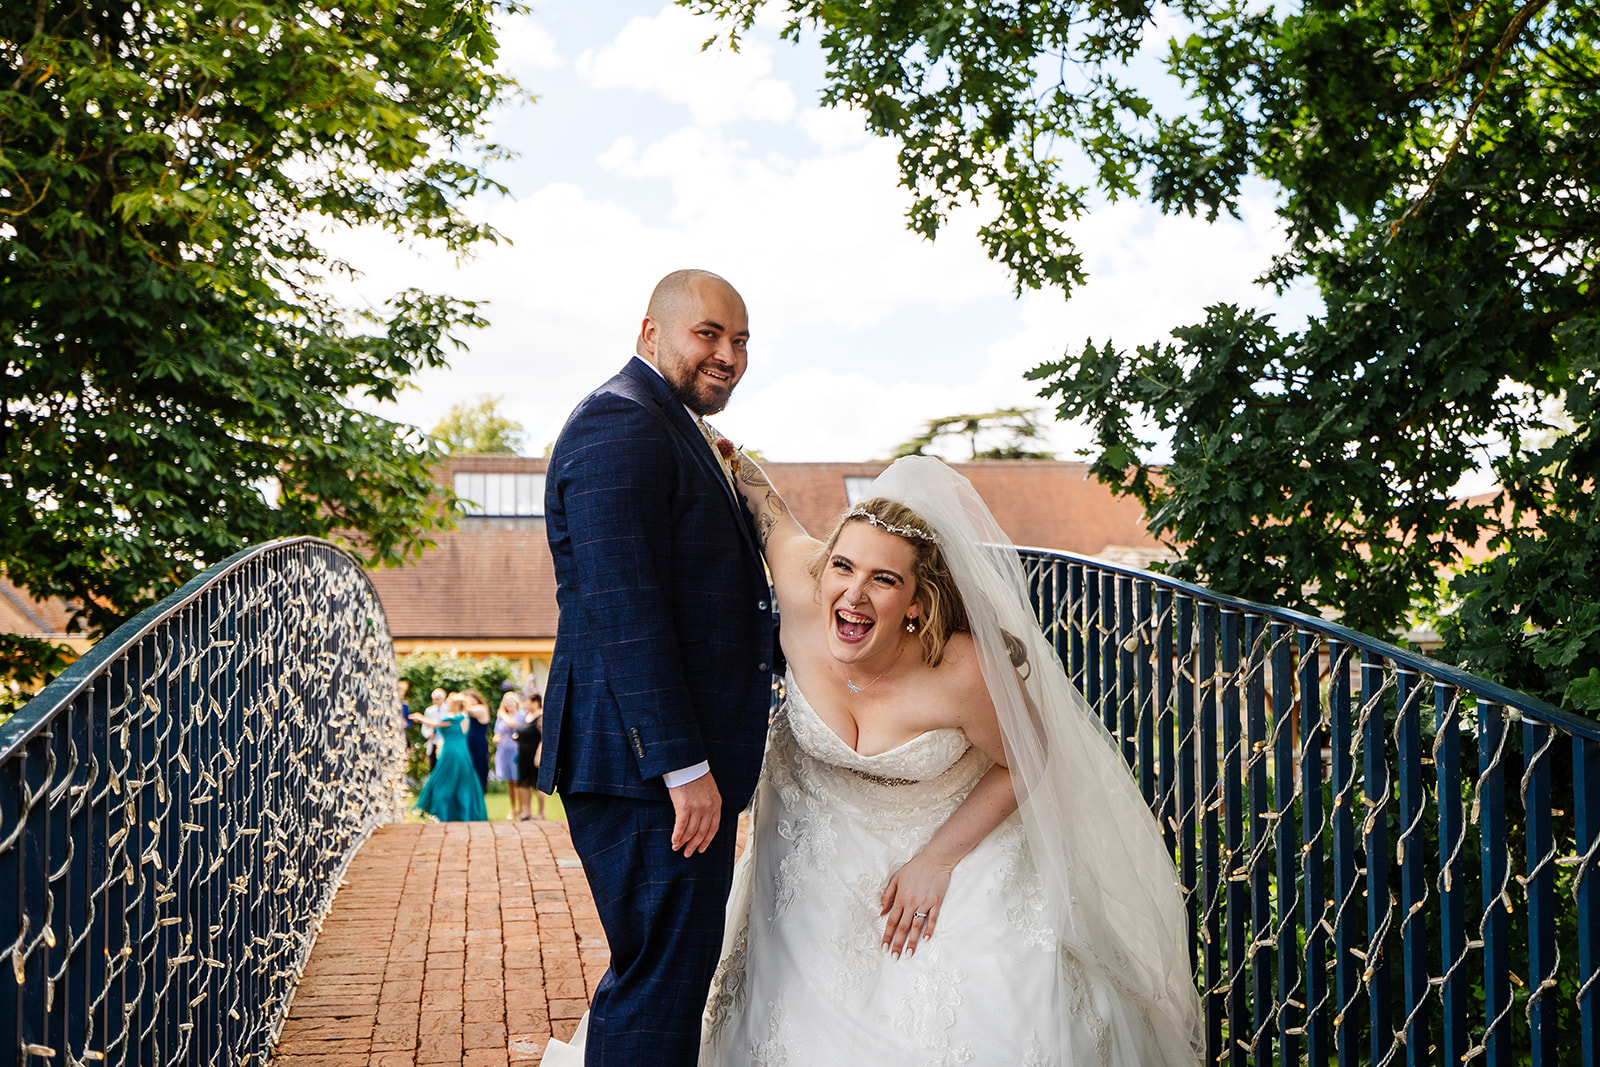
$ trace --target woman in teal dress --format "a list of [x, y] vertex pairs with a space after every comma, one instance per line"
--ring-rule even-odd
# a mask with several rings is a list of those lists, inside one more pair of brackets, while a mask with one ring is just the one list
[[487, 815], [483, 790], [469, 751], [466, 730], [466, 700], [461, 694], [452, 694], [445, 703], [446, 714], [439, 720], [417, 715], [411, 717], [438, 730], [443, 739], [441, 752], [414, 805], [415, 809], [440, 821], [487, 821]]

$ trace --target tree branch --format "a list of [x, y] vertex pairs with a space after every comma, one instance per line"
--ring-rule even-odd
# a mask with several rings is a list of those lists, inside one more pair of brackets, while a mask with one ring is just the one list
[[1477, 94], [1461, 122], [1456, 136], [1444, 160], [1437, 169], [1424, 192], [1390, 227], [1390, 240], [1394, 238], [1406, 221], [1420, 211], [1436, 191], [1447, 169], [1464, 144], [1468, 132], [1489, 91], [1512, 42], [1532, 17], [1548, 4], [1551, 0], [1528, 0], [1513, 18], [1493, 51], [1489, 69]]

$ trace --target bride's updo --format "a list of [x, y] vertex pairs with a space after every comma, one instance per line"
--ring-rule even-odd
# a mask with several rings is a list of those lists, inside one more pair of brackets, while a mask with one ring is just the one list
[[833, 554], [842, 531], [849, 523], [869, 523], [899, 537], [915, 549], [915, 601], [921, 609], [916, 634], [922, 645], [924, 662], [936, 667], [942, 660], [946, 643], [953, 633], [967, 631], [969, 626], [966, 610], [934, 531], [921, 516], [901, 503], [880, 497], [866, 500], [852, 507], [839, 521], [810, 563], [809, 572], [819, 584], [826, 562]]

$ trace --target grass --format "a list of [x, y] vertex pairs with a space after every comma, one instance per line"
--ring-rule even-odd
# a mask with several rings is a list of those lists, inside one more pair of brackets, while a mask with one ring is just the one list
[[[506, 821], [511, 808], [509, 790], [506, 783], [491, 780], [485, 793], [485, 802], [489, 821]], [[545, 800], [545, 815], [547, 819], [565, 821], [564, 809], [558, 796], [547, 796]], [[406, 794], [406, 810], [405, 821], [414, 823], [428, 821], [425, 817], [414, 809], [417, 792], [408, 790]]]

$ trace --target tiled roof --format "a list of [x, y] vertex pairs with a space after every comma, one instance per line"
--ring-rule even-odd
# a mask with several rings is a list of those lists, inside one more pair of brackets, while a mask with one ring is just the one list
[[[1056, 461], [986, 461], [951, 465], [971, 481], [1002, 527], [1018, 546], [1049, 548], [1096, 556], [1112, 546], [1132, 547], [1156, 553], [1163, 547], [1145, 531], [1140, 504], [1129, 498], [1118, 498], [1090, 476], [1088, 464]], [[889, 465], [885, 462], [862, 463], [771, 463], [763, 466], [802, 524], [812, 536], [824, 537], [846, 508], [845, 477], [875, 477]]]
[[71, 605], [58, 597], [42, 601], [33, 599], [28, 592], [13, 583], [0, 571], [0, 632], [42, 637], [59, 638], [68, 636], [66, 628], [72, 613]]
[[512, 529], [464, 529], [433, 535], [437, 543], [420, 560], [398, 568], [386, 568], [369, 572], [382, 602], [392, 636], [409, 638], [554, 637], [557, 617], [554, 572], [542, 522], [525, 520], [526, 526]]

